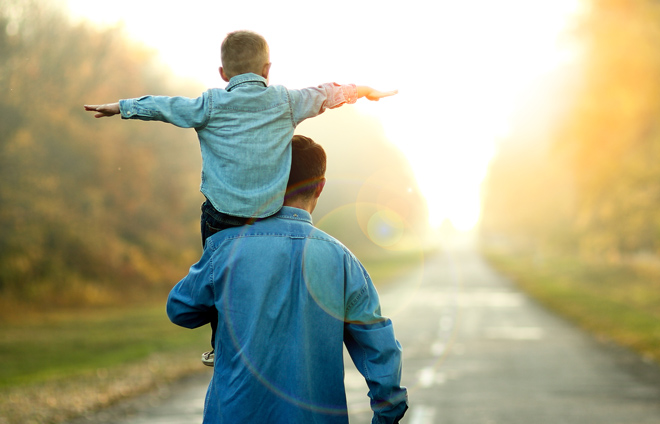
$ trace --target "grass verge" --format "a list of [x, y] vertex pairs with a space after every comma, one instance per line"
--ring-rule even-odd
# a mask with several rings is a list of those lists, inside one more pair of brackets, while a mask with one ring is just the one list
[[204, 370], [198, 356], [209, 346], [210, 332], [208, 327], [190, 331], [173, 325], [166, 316], [163, 305], [59, 313], [44, 313], [19, 322], [0, 322], [0, 424], [57, 423], [110, 405], [124, 398], [140, 394], [192, 372]]
[[660, 270], [639, 266], [635, 264], [587, 263], [572, 257], [540, 257], [530, 254], [523, 254], [484, 249], [485, 256], [493, 266], [512, 280], [520, 287], [543, 304], [601, 338], [608, 339], [635, 350], [648, 360], [660, 361]]
[[430, 255], [436, 251], [430, 250], [425, 251], [419, 250], [410, 250], [408, 251], [388, 252], [388, 254], [382, 254], [377, 257], [368, 257], [361, 260], [368, 272], [374, 284], [378, 288], [394, 282], [414, 269], [422, 269], [425, 256]]

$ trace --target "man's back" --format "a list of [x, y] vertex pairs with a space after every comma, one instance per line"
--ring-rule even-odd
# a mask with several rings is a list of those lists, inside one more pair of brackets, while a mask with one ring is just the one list
[[190, 305], [217, 307], [219, 322], [216, 336], [214, 377], [207, 392], [205, 422], [278, 423], [347, 423], [347, 417], [343, 373], [343, 344], [345, 337], [349, 351], [363, 374], [376, 377], [367, 381], [378, 383], [371, 390], [376, 402], [387, 401], [378, 408], [388, 409], [388, 400], [395, 404], [402, 403], [406, 390], [400, 388], [400, 348], [394, 337], [390, 321], [380, 316], [378, 296], [363, 267], [347, 249], [334, 239], [312, 226], [309, 214], [299, 209], [285, 207], [275, 217], [247, 226], [223, 231], [210, 238], [202, 259], [170, 295], [168, 311], [173, 322], [189, 327], [205, 324], [203, 316], [192, 311]]

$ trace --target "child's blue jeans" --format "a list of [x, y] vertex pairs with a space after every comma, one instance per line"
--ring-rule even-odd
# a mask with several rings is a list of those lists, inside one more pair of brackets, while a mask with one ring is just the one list
[[[201, 207], [201, 226], [202, 246], [205, 247], [206, 239], [216, 233], [225, 229], [244, 225], [250, 222], [250, 218], [237, 217], [228, 215], [217, 211], [207, 198]], [[212, 329], [211, 344], [213, 351], [215, 344], [215, 336], [218, 320], [217, 311], [214, 311], [210, 317], [210, 324]]]
[[247, 224], [251, 221], [251, 218], [237, 217], [228, 215], [217, 211], [207, 199], [202, 205], [201, 210], [201, 228], [202, 244], [205, 248], [206, 239], [217, 232], [228, 228], [240, 226]]

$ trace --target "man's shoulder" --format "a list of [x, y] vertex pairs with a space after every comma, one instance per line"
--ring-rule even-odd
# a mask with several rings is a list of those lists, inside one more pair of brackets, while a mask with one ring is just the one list
[[311, 238], [337, 245], [337, 246], [347, 250], [346, 246], [337, 239], [317, 227], [312, 225], [312, 229], [309, 234], [309, 238]]
[[257, 221], [253, 224], [240, 227], [234, 227], [223, 230], [213, 235], [213, 243], [216, 247], [223, 243], [230, 243], [247, 238], [279, 238], [306, 239], [316, 243], [324, 244], [344, 253], [354, 256], [344, 244], [334, 237], [322, 230], [312, 224], [308, 217], [303, 215], [291, 214], [277, 214], [277, 215]]
[[303, 238], [333, 245], [340, 249], [348, 251], [347, 247], [337, 239], [314, 225], [305, 216], [296, 216], [277, 215], [260, 222], [264, 225], [260, 228], [273, 235], [279, 235], [288, 236], [294, 238]]
[[307, 235], [307, 239], [313, 242], [324, 245], [333, 250], [339, 255], [359, 262], [359, 261], [352, 251], [339, 240], [333, 236], [330, 235], [317, 227], [310, 225], [311, 229]]

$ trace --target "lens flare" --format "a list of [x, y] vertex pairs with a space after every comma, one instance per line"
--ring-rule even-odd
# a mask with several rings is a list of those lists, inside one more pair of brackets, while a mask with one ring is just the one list
[[367, 233], [371, 241], [382, 247], [390, 247], [400, 242], [404, 234], [404, 223], [400, 216], [395, 211], [389, 210], [382, 210], [375, 213], [369, 218], [367, 225]]
[[[230, 340], [232, 348], [228, 345], [216, 344], [218, 353], [225, 349], [233, 349], [233, 354], [237, 356], [256, 380], [275, 395], [301, 408], [329, 415], [343, 415], [347, 413], [347, 409], [343, 405], [328, 403], [316, 402], [286, 388], [276, 377], [267, 375], [264, 371], [260, 358], [252, 357], [249, 346], [255, 342], [250, 339], [251, 331], [245, 326], [245, 310], [234, 308], [231, 301], [235, 289], [231, 282], [235, 280], [232, 274], [242, 272], [243, 268], [239, 266], [235, 267], [229, 266], [225, 271], [226, 275], [223, 280], [226, 284], [220, 303], [216, 302], [220, 319], [218, 323], [218, 334], [224, 333]], [[232, 263], [235, 257], [239, 262], [246, 260], [239, 234], [232, 244], [228, 262]], [[338, 305], [323, 304], [323, 309], [337, 315]], [[323, 297], [323, 293], [315, 293], [317, 297]], [[222, 342], [228, 342], [225, 337]]]

